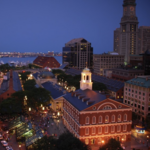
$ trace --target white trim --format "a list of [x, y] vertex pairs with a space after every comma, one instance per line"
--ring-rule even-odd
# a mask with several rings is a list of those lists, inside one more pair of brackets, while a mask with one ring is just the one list
[[116, 105], [110, 102], [106, 102], [102, 104], [97, 108], [98, 111], [100, 107], [106, 104], [112, 105], [117, 109]]
[[[96, 123], [96, 116], [92, 116], [92, 124], [97, 124]], [[93, 123], [93, 118], [95, 118], [95, 122]]]
[[121, 122], [117, 123], [119, 122], [104, 124], [106, 123], [101, 124], [91, 125], [83, 125], [78, 127], [83, 128], [89, 127], [87, 128], [92, 127], [101, 127], [99, 126], [103, 127], [107, 125], [108, 126], [116, 125], [114, 126], [120, 125], [124, 125], [124, 124], [128, 125], [132, 124], [132, 121], [128, 122]]
[[103, 110], [91, 111], [93, 110], [88, 111], [84, 111], [84, 110], [79, 113], [81, 114], [85, 114], [90, 113], [88, 114], [96, 113], [100, 113], [113, 112], [121, 112], [128, 111], [132, 111], [132, 108], [128, 108], [126, 109], [113, 109], [107, 110]]
[[99, 135], [94, 135], [84, 136], [80, 136], [80, 140], [81, 139], [91, 138], [89, 139], [94, 138], [101, 138], [106, 137], [119, 136], [127, 135], [131, 135], [131, 130], [130, 132], [122, 133], [123, 132], [119, 133], [112, 133], [111, 135], [111, 133]]

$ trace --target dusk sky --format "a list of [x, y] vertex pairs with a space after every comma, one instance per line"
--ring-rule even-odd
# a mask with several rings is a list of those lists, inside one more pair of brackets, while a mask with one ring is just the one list
[[[62, 52], [62, 47], [69, 41], [73, 39], [82, 37], [91, 42], [95, 54], [99, 54], [104, 52], [113, 51], [113, 33], [116, 28], [120, 27], [120, 23], [123, 12], [123, 0], [0, 0], [0, 52], [47, 52], [49, 51]], [[137, 5], [136, 8], [136, 12], [139, 22], [139, 26], [150, 26], [150, 0], [136, 0]]]

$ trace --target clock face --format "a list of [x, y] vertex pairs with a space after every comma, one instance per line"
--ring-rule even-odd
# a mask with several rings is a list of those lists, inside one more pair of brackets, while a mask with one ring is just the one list
[[134, 11], [134, 7], [130, 7], [130, 10], [133, 11]]
[[127, 11], [127, 7], [124, 7], [124, 11]]

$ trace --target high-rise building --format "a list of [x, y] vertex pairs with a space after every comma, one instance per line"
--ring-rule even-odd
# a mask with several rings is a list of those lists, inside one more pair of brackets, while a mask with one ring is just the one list
[[128, 63], [130, 62], [130, 55], [138, 54], [137, 48], [138, 42], [138, 20], [136, 16], [136, 5], [135, 0], [124, 0], [123, 7], [123, 17], [121, 18], [120, 27], [120, 47], [119, 52], [121, 55], [125, 55], [125, 62]]
[[114, 32], [114, 51], [120, 53], [118, 54], [123, 55], [125, 56], [124, 60], [125, 64], [129, 64], [130, 62], [130, 57], [133, 55], [138, 55], [144, 52], [149, 48], [150, 48], [150, 26], [143, 26], [138, 28], [138, 19], [136, 16], [136, 5], [135, 1], [137, 0], [124, 0], [123, 3], [123, 17], [121, 18], [120, 27], [121, 28], [117, 28]]
[[115, 52], [119, 53], [119, 41], [120, 37], [119, 39], [120, 33], [120, 28], [117, 28], [114, 32], [114, 52]]
[[86, 40], [83, 38], [76, 38], [78, 39], [74, 39], [65, 44], [65, 47], [63, 47], [63, 63], [68, 63], [69, 65], [69, 67], [73, 67], [77, 69], [83, 69], [85, 66], [87, 61], [87, 66], [91, 69], [92, 69], [93, 63], [93, 48], [91, 47], [91, 43], [90, 43]]
[[141, 26], [140, 28], [139, 26], [138, 33], [139, 31], [138, 36], [138, 48], [139, 54], [144, 53], [149, 47], [150, 49], [150, 26]]
[[120, 67], [124, 64], [124, 57], [123, 55], [119, 55], [116, 53], [112, 53], [108, 54], [104, 53], [105, 54], [94, 54], [93, 58], [94, 66], [93, 64], [93, 69], [94, 73], [98, 74], [99, 75], [104, 75], [104, 70], [107, 69], [119, 68]]

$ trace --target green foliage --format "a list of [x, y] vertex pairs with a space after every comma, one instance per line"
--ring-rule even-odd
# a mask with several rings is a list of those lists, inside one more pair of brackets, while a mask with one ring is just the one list
[[41, 104], [46, 105], [48, 105], [51, 100], [52, 100], [50, 94], [50, 92], [43, 88], [35, 88], [29, 91], [26, 91], [27, 99], [28, 97], [27, 103], [28, 107], [30, 107], [34, 109], [35, 109], [41, 105]]
[[65, 74], [64, 71], [63, 71], [59, 69], [53, 69], [52, 72], [54, 75], [58, 75]]
[[109, 138], [109, 140], [106, 144], [99, 148], [99, 150], [107, 150], [105, 149], [110, 150], [123, 150], [123, 149], [120, 144], [120, 142], [116, 140], [111, 138], [110, 140]]
[[4, 113], [8, 114], [21, 113], [22, 111], [22, 106], [23, 106], [22, 102], [18, 100], [13, 97], [6, 99], [1, 102], [0, 105], [0, 111], [3, 115]]
[[82, 142], [77, 138], [72, 135], [74, 134], [68, 133], [62, 133], [64, 134], [60, 135], [59, 139], [57, 140], [51, 137], [46, 137], [45, 135], [42, 139], [38, 140], [34, 146], [34, 149], [37, 150], [44, 150], [48, 149], [53, 150], [91, 150], [91, 148]]
[[0, 65], [0, 68], [1, 72], [5, 73], [9, 71], [9, 70], [15, 68], [8, 65], [10, 64], [7, 63], [5, 64]]
[[93, 90], [100, 91], [107, 91], [107, 87], [102, 83], [97, 82], [93, 82]]
[[26, 80], [28, 81], [24, 82], [23, 87], [24, 85], [24, 90], [28, 90], [29, 91], [35, 88], [36, 83], [34, 79], [30, 80]]
[[40, 68], [40, 67], [33, 64], [29, 64], [28, 66], [30, 69], [39, 68]]
[[20, 73], [21, 77], [21, 79], [24, 83], [27, 79], [29, 74], [31, 74], [31, 72], [27, 71], [29, 72]]

